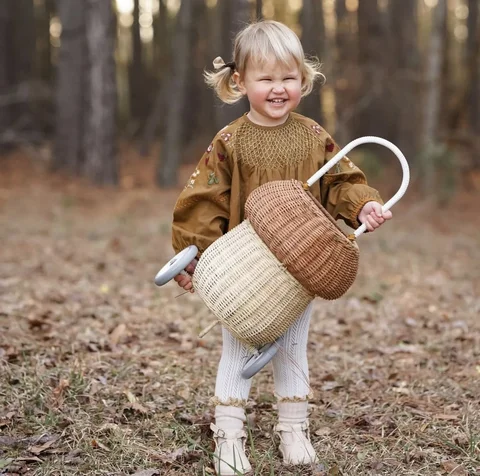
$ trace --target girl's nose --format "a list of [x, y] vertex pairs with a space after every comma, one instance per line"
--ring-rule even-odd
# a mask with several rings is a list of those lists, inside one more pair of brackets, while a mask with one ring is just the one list
[[286, 89], [285, 88], [283, 84], [284, 83], [275, 83], [273, 87], [273, 91], [276, 93], [282, 92]]

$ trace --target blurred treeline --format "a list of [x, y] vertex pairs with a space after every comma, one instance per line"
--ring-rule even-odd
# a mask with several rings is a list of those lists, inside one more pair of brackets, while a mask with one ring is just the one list
[[16, 148], [51, 144], [51, 166], [102, 184], [117, 184], [119, 174], [118, 143], [126, 140], [146, 156], [155, 144], [160, 144], [156, 180], [160, 186], [175, 186], [179, 164], [194, 163], [215, 132], [245, 111], [248, 105], [223, 106], [203, 83], [202, 71], [211, 68], [213, 59], [220, 54], [227, 63], [231, 58], [231, 41], [238, 29], [251, 20], [266, 18], [284, 22], [299, 34], [307, 54], [320, 57], [328, 81], [303, 101], [299, 111], [319, 121], [341, 145], [361, 135], [378, 135], [393, 141], [404, 151], [418, 180], [425, 190], [466, 186], [480, 167], [480, 35], [479, 0], [81, 0], [0, 0], [0, 147], [3, 152]]

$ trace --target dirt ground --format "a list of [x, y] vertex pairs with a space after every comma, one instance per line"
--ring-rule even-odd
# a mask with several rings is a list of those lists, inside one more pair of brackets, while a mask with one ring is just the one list
[[[1, 161], [0, 182], [0, 475], [213, 475], [209, 427], [216, 369], [221, 349], [221, 336], [218, 327], [201, 340], [196, 334], [213, 319], [197, 295], [182, 295], [174, 283], [158, 289], [153, 283], [154, 274], [170, 257], [170, 213], [179, 190], [159, 191], [130, 172], [123, 175], [121, 189], [100, 190], [84, 183], [46, 174], [44, 167], [17, 155]], [[361, 264], [357, 282], [344, 297], [334, 302], [316, 301], [309, 340], [312, 398], [311, 436], [321, 462], [313, 467], [287, 468], [282, 465], [272, 431], [275, 420], [272, 373], [269, 367], [254, 378], [248, 411], [250, 431], [248, 447], [256, 475], [456, 475], [480, 475], [480, 215], [478, 211], [479, 194], [470, 193], [441, 208], [407, 199], [394, 208], [395, 219], [376, 233], [360, 238]], [[152, 165], [136, 165], [147, 174]]]

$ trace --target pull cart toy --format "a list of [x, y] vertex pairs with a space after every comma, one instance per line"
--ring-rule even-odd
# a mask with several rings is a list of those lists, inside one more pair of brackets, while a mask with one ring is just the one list
[[[245, 220], [210, 245], [200, 257], [192, 277], [193, 287], [217, 319], [200, 334], [201, 338], [219, 322], [252, 350], [252, 355], [244, 365], [242, 376], [248, 380], [270, 361], [282, 344], [282, 337], [315, 297], [331, 300], [341, 297], [353, 284], [358, 270], [359, 250], [355, 240], [366, 231], [365, 223], [348, 236], [339, 228], [331, 216], [309, 191], [310, 187], [354, 148], [364, 143], [375, 143], [389, 148], [399, 159], [403, 172], [401, 186], [394, 196], [381, 208], [386, 212], [404, 195], [409, 183], [409, 167], [403, 153], [392, 143], [382, 138], [369, 136], [356, 139], [344, 147], [305, 183], [295, 180], [285, 180], [269, 182], [255, 189], [247, 199], [245, 207]], [[198, 249], [193, 245], [183, 250], [167, 263], [156, 275], [154, 283], [161, 287], [180, 273], [185, 273], [184, 269], [197, 255]]]

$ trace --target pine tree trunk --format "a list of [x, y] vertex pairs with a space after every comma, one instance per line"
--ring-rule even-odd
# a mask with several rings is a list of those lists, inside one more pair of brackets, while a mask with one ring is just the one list
[[443, 61], [444, 47], [444, 40], [443, 29], [446, 16], [447, 7], [446, 0], [438, 0], [438, 3], [433, 12], [433, 16], [431, 38], [427, 58], [425, 88], [426, 88], [425, 111], [422, 144], [425, 150], [435, 143], [437, 137], [439, 120], [441, 93], [441, 83], [440, 81]]
[[355, 119], [357, 136], [370, 135], [378, 135], [388, 138], [388, 122], [383, 117], [384, 101], [385, 97], [386, 67], [388, 51], [387, 33], [384, 29], [384, 23], [376, 0], [363, 0], [359, 2], [358, 15], [358, 42], [359, 54], [358, 61], [359, 73], [361, 80], [357, 102], [358, 110]]
[[407, 157], [413, 158], [418, 151], [417, 134], [419, 123], [418, 111], [419, 97], [419, 81], [417, 76], [420, 68], [420, 63], [417, 38], [418, 34], [418, 23], [417, 0], [404, 0], [400, 2], [391, 2], [389, 13], [390, 18], [392, 71], [391, 90], [394, 95], [394, 100], [390, 103], [394, 109], [389, 116], [394, 127], [393, 140]]
[[50, 1], [45, 1], [36, 7], [36, 11], [37, 35], [36, 39], [37, 43], [36, 68], [37, 74], [39, 78], [46, 82], [50, 82], [53, 75], [51, 59], [50, 30], [50, 18], [52, 6]]
[[261, 0], [256, 0], [256, 5], [255, 3], [256, 9], [256, 19], [257, 21], [262, 19], [263, 17], [263, 1]]
[[336, 26], [335, 45], [333, 59], [333, 81], [327, 77], [327, 82], [332, 82], [335, 92], [335, 105], [336, 121], [335, 136], [337, 141], [341, 144], [345, 144], [353, 138], [353, 130], [352, 117], [354, 116], [355, 104], [355, 95], [359, 75], [356, 63], [356, 50], [355, 46], [357, 39], [352, 33], [353, 28], [352, 21], [352, 14], [347, 11], [346, 7], [345, 0], [336, 0], [335, 4]]
[[[230, 0], [226, 1], [218, 2], [216, 8], [217, 13], [218, 37], [215, 43], [219, 49], [218, 55], [221, 55], [225, 62], [232, 61], [233, 39], [237, 32], [241, 30], [250, 19], [250, 5], [248, 0]], [[245, 97], [237, 103], [233, 105], [226, 105], [217, 100], [216, 107], [216, 129], [218, 130], [248, 111], [248, 103]]]
[[11, 11], [7, 2], [0, 2], [0, 153], [4, 148], [4, 144], [5, 140], [2, 137], [8, 129], [10, 125], [10, 109], [8, 96], [10, 92], [9, 59], [9, 53], [11, 50], [9, 47], [9, 43], [11, 19]]
[[84, 173], [89, 179], [98, 184], [116, 184], [118, 180], [116, 146], [116, 108], [117, 104], [116, 71], [114, 56], [116, 28], [112, 4], [104, 0], [85, 0], [86, 14], [86, 33], [89, 62], [87, 74], [88, 86], [87, 111], [85, 129], [85, 162]]
[[[468, 34], [467, 43], [467, 55], [468, 87], [468, 101], [467, 106], [469, 130], [476, 136], [480, 130], [480, 16], [480, 9], [478, 0], [469, 0]], [[480, 158], [477, 158], [477, 163], [480, 163]]]
[[[325, 43], [325, 35], [323, 9], [322, 2], [317, 0], [304, 0], [301, 15], [302, 34], [301, 39], [305, 54], [308, 56], [314, 56], [322, 58], [323, 54], [323, 46]], [[323, 123], [322, 107], [320, 89], [320, 82], [317, 82], [311, 94], [302, 100], [301, 107], [301, 113], [319, 123]]]
[[143, 132], [140, 150], [142, 157], [147, 155], [151, 145], [154, 141], [157, 133], [162, 136], [164, 131], [166, 122], [165, 113], [168, 90], [168, 81], [171, 61], [169, 47], [169, 23], [168, 12], [165, 4], [165, 0], [159, 0], [159, 13], [157, 18], [154, 22], [154, 40], [155, 38], [154, 52], [155, 64], [159, 65], [160, 71], [156, 94], [147, 118]]
[[56, 126], [53, 165], [55, 169], [66, 169], [75, 174], [80, 174], [83, 166], [84, 150], [84, 136], [86, 89], [85, 71], [87, 67], [87, 47], [85, 35], [85, 5], [75, 0], [57, 0], [57, 8], [62, 27], [61, 43], [56, 74], [55, 100], [56, 104]]
[[172, 67], [171, 76], [168, 88], [168, 101], [166, 107], [166, 115], [167, 119], [165, 135], [161, 150], [161, 154], [157, 174], [157, 184], [163, 187], [174, 187], [177, 183], [178, 168], [182, 162], [182, 140], [183, 134], [182, 115], [187, 102], [187, 93], [188, 75], [190, 71], [191, 55], [190, 47], [191, 43], [191, 26], [193, 19], [193, 2], [199, 0], [193, 0], [186, 2], [182, 2], [178, 13], [175, 31], [172, 44]]
[[440, 121], [441, 95], [441, 78], [442, 66], [444, 58], [444, 24], [446, 20], [447, 8], [447, 0], [438, 0], [438, 3], [433, 12], [431, 37], [427, 58], [425, 86], [426, 90], [422, 143], [423, 155], [423, 181], [424, 189], [427, 193], [431, 191], [435, 180], [435, 158], [437, 155], [437, 148], [438, 130]]
[[[205, 126], [212, 117], [211, 100], [207, 98], [205, 93], [207, 89], [203, 77], [203, 72], [205, 65], [206, 52], [208, 39], [205, 33], [205, 27], [207, 24], [207, 5], [202, 1], [194, 2], [194, 7], [193, 16], [196, 20], [191, 28], [190, 49], [192, 57], [187, 85], [187, 95], [189, 99], [186, 103], [183, 113], [183, 142], [186, 146], [193, 140], [201, 136], [209, 128]], [[190, 131], [197, 131], [193, 136]], [[192, 115], [192, 109], [196, 112]]]
[[[10, 2], [12, 11], [12, 21], [11, 48], [10, 63], [9, 67], [13, 86], [16, 90], [23, 89], [32, 95], [32, 80], [34, 69], [35, 47], [35, 26], [34, 5], [31, 0], [15, 0], [14, 2]], [[32, 105], [26, 96], [25, 100], [20, 101], [12, 105], [11, 112], [11, 120], [16, 131], [22, 141], [31, 142], [39, 139], [39, 131], [34, 123]]]
[[133, 24], [131, 32], [132, 34], [132, 60], [129, 68], [130, 110], [130, 119], [134, 121], [140, 120], [144, 114], [144, 90], [145, 78], [142, 57], [142, 45], [140, 35], [140, 0], [134, 0]]

